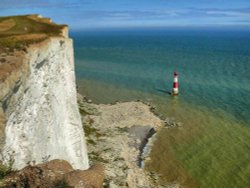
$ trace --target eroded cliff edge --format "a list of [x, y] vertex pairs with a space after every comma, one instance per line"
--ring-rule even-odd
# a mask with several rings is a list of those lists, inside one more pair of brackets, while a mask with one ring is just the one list
[[5, 29], [0, 30], [0, 38], [2, 39], [0, 45], [0, 98], [1, 152], [1, 160], [7, 162], [14, 159], [14, 169], [20, 169], [28, 164], [36, 164], [55, 159], [63, 159], [68, 161], [74, 168], [81, 169], [86, 169], [89, 167], [88, 162], [87, 152], [81, 120], [77, 105], [72, 41], [67, 35], [67, 26], [58, 26], [51, 22], [47, 19], [43, 19], [36, 15], [30, 16], [0, 18], [0, 24], [5, 25]]

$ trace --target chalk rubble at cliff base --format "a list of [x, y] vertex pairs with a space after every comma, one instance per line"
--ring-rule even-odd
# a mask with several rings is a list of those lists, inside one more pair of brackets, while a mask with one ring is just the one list
[[153, 187], [162, 187], [157, 184], [157, 180], [152, 178], [150, 173], [139, 167], [141, 147], [151, 129], [157, 130], [161, 128], [165, 123], [152, 113], [149, 106], [141, 102], [133, 102], [117, 103], [112, 105], [108, 104], [107, 105], [103, 104], [98, 105], [89, 103], [87, 99], [83, 100], [79, 94], [79, 104], [84, 124], [84, 127], [87, 140], [89, 157], [91, 162], [101, 162], [105, 168], [105, 183], [104, 187], [116, 188], [129, 187], [133, 188], [146, 187], [148, 188]]

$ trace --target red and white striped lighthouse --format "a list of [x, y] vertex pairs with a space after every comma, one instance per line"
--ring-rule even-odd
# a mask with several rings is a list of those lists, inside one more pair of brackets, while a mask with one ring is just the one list
[[172, 95], [178, 95], [178, 73], [176, 72], [174, 72], [174, 81], [173, 86]]

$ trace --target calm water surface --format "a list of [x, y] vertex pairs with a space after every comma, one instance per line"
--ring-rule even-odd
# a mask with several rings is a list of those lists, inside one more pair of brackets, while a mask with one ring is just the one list
[[[97, 103], [110, 103], [118, 100], [127, 101], [140, 99], [151, 103], [157, 107], [157, 113], [163, 118], [167, 117], [174, 121], [182, 123], [182, 127], [169, 129], [165, 128], [158, 134], [156, 143], [151, 152], [151, 161], [146, 164], [146, 168], [161, 175], [162, 184], [178, 182], [187, 187], [247, 187], [250, 183], [250, 32], [228, 31], [130, 31], [126, 32], [116, 31], [96, 32], [75, 32], [71, 34], [74, 40], [77, 80], [80, 91]], [[171, 89], [173, 79], [172, 75], [175, 70], [179, 73], [180, 96], [172, 98], [168, 93]]]

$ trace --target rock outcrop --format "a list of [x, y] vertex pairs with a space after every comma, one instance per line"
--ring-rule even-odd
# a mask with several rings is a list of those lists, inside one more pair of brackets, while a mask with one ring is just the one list
[[[67, 26], [62, 26], [57, 35], [53, 34], [49, 34], [44, 31], [36, 31], [36, 36], [46, 36], [42, 41], [40, 40], [26, 46], [18, 50], [14, 49], [11, 53], [2, 50], [3, 63], [0, 64], [0, 132], [2, 140], [1, 145], [1, 160], [6, 162], [14, 160], [13, 169], [20, 169], [29, 164], [39, 164], [54, 159], [63, 159], [67, 161], [76, 169], [86, 169], [89, 167], [85, 141], [81, 120], [77, 104], [73, 52], [72, 40], [67, 35]], [[40, 24], [39, 27], [44, 28], [41, 24], [43, 24], [47, 27], [51, 24], [50, 30], [54, 32], [55, 28], [55, 23], [45, 21], [43, 23], [39, 17], [33, 16], [31, 17], [25, 17], [27, 23], [29, 18], [31, 24]], [[30, 30], [28, 29], [33, 25], [26, 25], [18, 39], [22, 36], [27, 38], [27, 36], [32, 36], [32, 33], [22, 33]], [[14, 16], [13, 20], [18, 20]], [[36, 22], [41, 21], [41, 23]]]
[[88, 188], [101, 188], [103, 183], [104, 177], [104, 171], [102, 165], [96, 165], [92, 166], [89, 170], [73, 170], [72, 166], [66, 161], [62, 160], [53, 160], [46, 163], [33, 166], [28, 166], [21, 170], [16, 172], [14, 172], [7, 176], [4, 180], [0, 182], [0, 187], [7, 188], [13, 187], [20, 188], [26, 187], [39, 188], [61, 187]]

